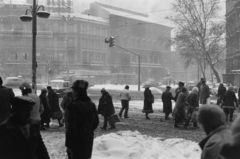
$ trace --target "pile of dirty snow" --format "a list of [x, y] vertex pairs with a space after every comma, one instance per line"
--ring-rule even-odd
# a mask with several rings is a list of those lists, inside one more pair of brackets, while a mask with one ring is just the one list
[[116, 133], [112, 133], [95, 138], [94, 142], [93, 153], [92, 159], [161, 159], [199, 159], [200, 157], [201, 151], [197, 143], [190, 141], [178, 138], [170, 139], [153, 138], [145, 135], [141, 135], [138, 131], [133, 132], [129, 131], [120, 131]]

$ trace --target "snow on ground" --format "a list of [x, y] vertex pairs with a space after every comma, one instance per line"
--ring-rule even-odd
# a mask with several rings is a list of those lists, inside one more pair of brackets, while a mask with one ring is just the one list
[[166, 139], [166, 140], [158, 138], [153, 138], [145, 135], [141, 135], [138, 131], [133, 132], [129, 131], [120, 131], [118, 132], [109, 134], [98, 137], [94, 140], [93, 154], [92, 158], [95, 159], [187, 159], [185, 158], [194, 159], [199, 159], [200, 157], [201, 151], [197, 143], [190, 141], [182, 139], [174, 138], [176, 139]]

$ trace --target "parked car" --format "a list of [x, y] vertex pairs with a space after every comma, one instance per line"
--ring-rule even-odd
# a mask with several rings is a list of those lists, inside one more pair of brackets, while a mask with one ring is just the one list
[[7, 87], [16, 88], [18, 88], [24, 81], [22, 78], [18, 77], [7, 77], [4, 82], [3, 85]]
[[56, 80], [51, 80], [49, 83], [49, 84], [52, 88], [58, 95], [61, 99], [65, 94], [65, 92], [70, 86], [70, 82], [68, 81], [60, 80], [62, 79], [58, 79]]

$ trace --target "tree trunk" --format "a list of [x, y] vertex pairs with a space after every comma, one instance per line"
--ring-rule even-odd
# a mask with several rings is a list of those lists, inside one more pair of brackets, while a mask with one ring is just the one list
[[222, 82], [221, 81], [220, 77], [217, 70], [215, 68], [213, 64], [210, 64], [210, 66], [216, 78], [218, 83]]
[[205, 72], [205, 70], [202, 65], [200, 61], [199, 64], [202, 74], [202, 76], [205, 80], [206, 79]]

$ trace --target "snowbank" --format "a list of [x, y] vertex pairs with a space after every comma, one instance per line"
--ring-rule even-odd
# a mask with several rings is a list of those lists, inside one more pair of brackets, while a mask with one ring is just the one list
[[154, 138], [143, 135], [136, 131], [135, 132], [127, 131], [121, 131], [116, 133], [112, 133], [98, 137], [94, 141], [93, 154], [92, 159], [187, 159], [185, 158], [194, 159], [199, 159], [200, 157], [201, 151], [197, 143], [190, 141], [182, 139], [168, 139], [166, 140], [158, 138]]

